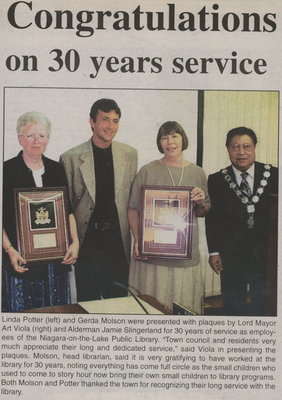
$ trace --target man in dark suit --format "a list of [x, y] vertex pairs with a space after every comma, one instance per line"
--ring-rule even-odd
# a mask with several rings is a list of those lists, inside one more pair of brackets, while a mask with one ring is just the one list
[[[257, 137], [253, 131], [245, 127], [240, 127], [230, 130], [227, 135], [226, 145], [232, 165], [208, 177], [208, 188], [211, 200], [211, 210], [206, 219], [206, 230], [209, 253], [209, 264], [216, 273], [221, 275], [221, 288], [225, 315], [253, 315], [260, 316], [265, 315], [266, 297], [266, 277], [269, 207], [270, 193], [278, 193], [278, 170], [271, 165], [255, 162], [255, 150], [257, 142]], [[248, 287], [252, 303], [247, 307], [246, 301]]]

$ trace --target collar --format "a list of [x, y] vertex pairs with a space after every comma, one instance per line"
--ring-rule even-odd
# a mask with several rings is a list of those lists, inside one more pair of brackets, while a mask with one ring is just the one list
[[[27, 171], [31, 172], [32, 170], [28, 167], [24, 161], [22, 154], [23, 154], [23, 150], [21, 150], [17, 155], [16, 157], [17, 161], [19, 164], [20, 168], [26, 169]], [[52, 171], [52, 165], [53, 167], [52, 160], [51, 160], [42, 154], [42, 159], [45, 171], [48, 170]]]
[[[236, 181], [241, 183], [242, 177], [241, 178], [242, 171], [236, 169], [234, 165], [232, 165], [232, 168], [235, 175]], [[255, 169], [255, 163], [253, 163], [250, 168], [246, 171], [249, 175], [250, 179], [251, 178], [253, 182], [254, 181]]]
[[100, 154], [104, 154], [111, 153], [112, 149], [112, 144], [106, 148], [101, 148], [95, 145], [92, 140], [91, 140], [93, 152], [97, 154], [97, 153]]

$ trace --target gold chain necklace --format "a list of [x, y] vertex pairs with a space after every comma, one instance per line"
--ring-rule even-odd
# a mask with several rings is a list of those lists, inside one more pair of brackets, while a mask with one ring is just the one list
[[164, 163], [167, 169], [170, 176], [171, 181], [174, 187], [175, 186], [179, 186], [181, 185], [184, 173], [184, 163], [182, 158], [181, 161], [182, 165], [180, 177], [179, 181], [177, 185], [176, 184], [173, 177], [171, 172], [168, 166], [164, 160]]

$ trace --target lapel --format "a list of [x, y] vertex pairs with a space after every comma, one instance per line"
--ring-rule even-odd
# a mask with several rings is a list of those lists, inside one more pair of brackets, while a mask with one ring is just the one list
[[[235, 193], [233, 189], [229, 187], [229, 185], [228, 181], [224, 179], [224, 182], [226, 190], [227, 191], [232, 194], [233, 198], [237, 201], [241, 202], [237, 195]], [[228, 174], [229, 174], [232, 180], [232, 182], [236, 183], [236, 184], [238, 187], [236, 177], [234, 171], [232, 167], [232, 165], [231, 165], [227, 167]]]
[[[85, 143], [80, 156], [81, 166], [80, 164], [80, 169], [85, 185], [91, 197], [95, 204], [95, 180], [94, 163], [94, 159], [91, 139]], [[125, 174], [126, 168], [126, 162], [123, 149], [119, 145], [118, 143], [114, 142], [112, 144], [112, 150], [114, 170], [115, 192], [116, 199], [118, 192], [122, 189], [122, 185]]]
[[94, 202], [95, 202], [95, 180], [94, 165], [94, 161], [91, 138], [89, 141], [85, 143], [83, 150], [80, 155], [80, 162], [81, 160], [80, 170], [86, 187], [90, 195]]
[[236, 176], [235, 175], [234, 171], [232, 167], [232, 165], [231, 165], [227, 167], [228, 173], [230, 176], [233, 182], [235, 182], [237, 184]]
[[254, 179], [254, 188], [253, 193], [256, 193], [258, 187], [262, 178], [262, 165], [256, 162], [255, 162]]
[[[260, 181], [262, 178], [262, 164], [255, 162], [254, 177], [254, 182], [253, 193], [256, 193], [256, 191], [260, 183]], [[227, 166], [228, 173], [230, 176], [233, 182], [237, 183], [236, 180], [236, 178], [232, 167], [231, 164], [228, 168]], [[227, 187], [231, 190], [233, 191], [233, 190], [229, 188], [227, 182], [226, 183]], [[235, 193], [233, 194], [237, 197], [235, 194]]]
[[116, 200], [118, 198], [117, 196], [118, 192], [122, 190], [122, 186], [123, 180], [126, 175], [127, 171], [126, 170], [126, 161], [124, 156], [124, 152], [120, 145], [116, 142], [112, 142], [112, 147], [113, 161], [114, 169], [115, 191], [115, 196]]

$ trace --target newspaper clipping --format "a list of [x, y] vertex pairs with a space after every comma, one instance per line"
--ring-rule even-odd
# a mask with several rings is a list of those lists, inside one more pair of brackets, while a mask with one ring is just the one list
[[[281, 27], [282, 3], [277, 0], [180, 0], [174, 1], [150, 0], [0, 0], [2, 149], [1, 176], [2, 266], [1, 283], [1, 399], [130, 399], [135, 396], [139, 399], [281, 399], [281, 364], [280, 276], [278, 267], [281, 261], [278, 169], [281, 74]], [[148, 189], [150, 201], [141, 195], [145, 185]], [[177, 186], [185, 190], [179, 197]], [[177, 252], [184, 248], [184, 257]]]

